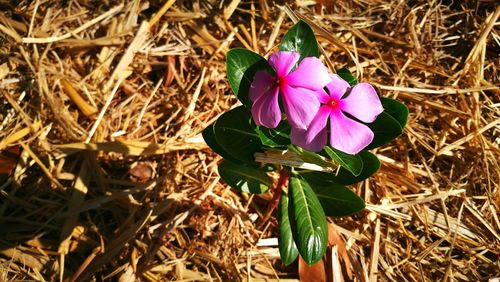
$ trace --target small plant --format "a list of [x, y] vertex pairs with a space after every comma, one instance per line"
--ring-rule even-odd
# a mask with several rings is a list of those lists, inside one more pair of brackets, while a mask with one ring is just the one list
[[[401, 134], [406, 123], [408, 114], [408, 108], [396, 100], [380, 97], [369, 83], [359, 83], [347, 69], [341, 69], [332, 75], [320, 60], [317, 42], [312, 29], [304, 22], [300, 21], [289, 30], [282, 40], [278, 52], [271, 54], [268, 60], [250, 50], [238, 48], [228, 51], [226, 59], [228, 81], [234, 93], [242, 104], [220, 116], [218, 120], [204, 130], [203, 136], [207, 144], [224, 159], [219, 165], [218, 170], [222, 179], [233, 188], [243, 193], [264, 193], [273, 186], [274, 200], [269, 207], [269, 213], [277, 208], [279, 225], [279, 248], [282, 261], [286, 264], [292, 263], [300, 254], [308, 264], [314, 264], [322, 258], [326, 250], [328, 234], [326, 216], [345, 216], [361, 211], [365, 206], [364, 201], [346, 187], [369, 177], [379, 169], [380, 163], [377, 157], [368, 151], [389, 142]], [[279, 176], [277, 181], [273, 181], [273, 175]]]

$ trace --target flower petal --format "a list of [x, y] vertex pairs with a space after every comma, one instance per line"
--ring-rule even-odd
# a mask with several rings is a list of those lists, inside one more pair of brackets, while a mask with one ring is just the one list
[[312, 90], [318, 90], [324, 87], [331, 81], [328, 71], [324, 64], [317, 58], [313, 57], [307, 57], [302, 60], [298, 66], [293, 72], [288, 75], [286, 80], [289, 85], [296, 87], [306, 88]]
[[279, 87], [276, 85], [265, 92], [253, 102], [251, 112], [252, 110], [252, 116], [256, 124], [260, 126], [264, 126], [268, 128], [275, 128], [279, 123], [281, 119], [281, 112], [279, 107], [278, 98]]
[[[331, 110], [326, 106], [321, 106], [318, 112], [311, 122], [308, 128], [307, 127], [306, 138], [306, 142], [309, 143], [313, 141], [321, 132], [323, 130], [326, 128], [328, 118], [330, 114]], [[325, 137], [326, 139], [326, 134]]]
[[320, 103], [325, 104], [329, 102], [330, 101], [330, 97], [323, 88], [322, 89], [315, 91], [314, 92], [316, 96], [320, 102]]
[[299, 146], [307, 150], [317, 152], [321, 151], [327, 143], [327, 134], [326, 127], [324, 128], [309, 142], [306, 141], [306, 137], [307, 131], [305, 130], [294, 128], [292, 126], [290, 135], [291, 143], [295, 145]]
[[367, 83], [359, 83], [353, 87], [350, 93], [346, 98], [341, 100], [340, 108], [344, 111], [350, 114], [356, 118], [364, 122], [369, 123], [373, 122], [379, 114], [383, 112], [383, 107], [380, 100], [373, 86]]
[[330, 143], [332, 147], [349, 154], [356, 154], [370, 144], [374, 136], [373, 132], [365, 125], [348, 118], [339, 110], [331, 112], [330, 117], [330, 123], [331, 127], [330, 134]]
[[287, 76], [291, 70], [298, 61], [301, 55], [297, 52], [289, 51], [281, 51], [279, 52], [273, 53], [269, 58], [269, 62], [275, 70], [277, 74], [277, 76], [281, 78]]
[[249, 96], [252, 102], [256, 101], [257, 99], [269, 91], [271, 88], [276, 87], [277, 84], [274, 82], [276, 81], [275, 77], [271, 75], [264, 71], [257, 71], [255, 74], [254, 79], [251, 84], [249, 92]]
[[316, 152], [321, 151], [326, 144], [327, 140], [327, 134], [326, 127], [328, 118], [331, 110], [327, 106], [321, 107], [316, 115], [311, 122], [307, 130], [298, 129], [292, 127], [290, 138], [292, 143], [297, 145], [307, 150]]
[[284, 109], [289, 122], [292, 126], [301, 129], [306, 130], [312, 120], [318, 111], [320, 106], [318, 99], [313, 91], [307, 89], [301, 88], [294, 88], [284, 84], [281, 89], [283, 101]]
[[336, 100], [340, 100], [342, 97], [346, 92], [350, 86], [346, 81], [336, 74], [330, 74], [331, 82], [326, 85], [327, 90], [328, 89], [330, 96], [336, 99]]

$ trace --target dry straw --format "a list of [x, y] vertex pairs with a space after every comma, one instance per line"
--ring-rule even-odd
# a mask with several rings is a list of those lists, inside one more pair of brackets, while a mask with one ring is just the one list
[[333, 281], [480, 281], [499, 276], [500, 242], [498, 212], [500, 205], [499, 129], [500, 109], [498, 66], [499, 43], [498, 22], [500, 8], [492, 1], [290, 1], [290, 5], [278, 6], [268, 1], [38, 1], [0, 2], [0, 153], [0, 280], [72, 281], [103, 280], [134, 281], [242, 281], [294, 281], [312, 274], [296, 266], [284, 267], [278, 259], [276, 219], [265, 214], [272, 195], [239, 195], [219, 180], [215, 167], [220, 158], [206, 147], [199, 133], [236, 102], [226, 82], [224, 53], [232, 47], [245, 47], [265, 55], [275, 50], [280, 38], [299, 18], [309, 23], [318, 36], [323, 60], [333, 69], [347, 67], [361, 79], [375, 85], [381, 95], [399, 99], [411, 108], [406, 133], [394, 142], [376, 151], [383, 164], [376, 176], [351, 188], [367, 201], [367, 210], [351, 217], [331, 219], [332, 234], [329, 264], [323, 269]]

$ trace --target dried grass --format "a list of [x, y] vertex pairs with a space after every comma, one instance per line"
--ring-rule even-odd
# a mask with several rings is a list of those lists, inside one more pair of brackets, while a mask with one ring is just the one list
[[[165, 1], [126, 1], [38, 1], [0, 2], [0, 87], [1, 91], [0, 160], [0, 198], [0, 280], [75, 281], [97, 280], [140, 281], [182, 280], [187, 281], [220, 280], [297, 281], [297, 266], [283, 267], [278, 259], [275, 219], [264, 218], [270, 195], [252, 196], [237, 194], [219, 180], [215, 167], [220, 158], [206, 147], [199, 133], [236, 102], [226, 82], [224, 54], [231, 47], [245, 47], [264, 54], [275, 48], [284, 32], [299, 18], [309, 22], [319, 37], [323, 57], [331, 68], [349, 67], [360, 79], [377, 85], [380, 94], [406, 102], [412, 112], [404, 135], [393, 143], [375, 151], [384, 163], [378, 175], [352, 188], [368, 202], [366, 211], [351, 217], [332, 219], [340, 236], [332, 252], [333, 269], [347, 269], [360, 281], [477, 281], [500, 276], [499, 263], [500, 156], [499, 143], [500, 97], [498, 72], [500, 44], [498, 28], [500, 9], [493, 1], [334, 1], [297, 1], [289, 6], [273, 5], [264, 1]], [[348, 252], [341, 253], [342, 244]]]

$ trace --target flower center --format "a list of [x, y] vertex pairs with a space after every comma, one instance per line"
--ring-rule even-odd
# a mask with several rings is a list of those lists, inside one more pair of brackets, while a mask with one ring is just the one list
[[332, 98], [332, 99], [329, 100], [326, 104], [326, 105], [332, 109], [336, 109], [338, 107], [339, 103], [337, 100]]
[[281, 76], [277, 76], [275, 80], [275, 83], [281, 88], [285, 85], [287, 84], [287, 77], [285, 76], [279, 77]]

